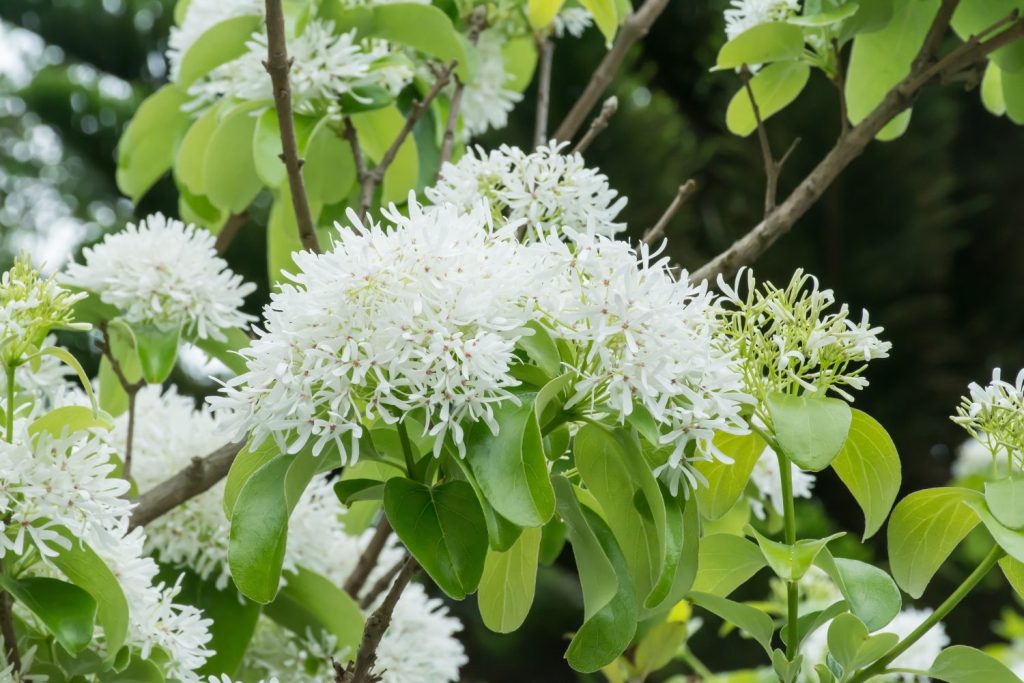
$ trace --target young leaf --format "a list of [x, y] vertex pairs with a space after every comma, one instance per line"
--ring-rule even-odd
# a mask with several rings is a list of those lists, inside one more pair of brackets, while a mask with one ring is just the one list
[[264, 465], [280, 454], [280, 450], [273, 438], [266, 438], [259, 447], [254, 449], [251, 441], [245, 445], [232, 462], [226, 478], [223, 505], [226, 516], [231, 517], [235, 503], [242, 488], [253, 474]]
[[861, 620], [871, 632], [877, 631], [889, 623], [899, 612], [902, 606], [902, 597], [894, 581], [884, 570], [869, 564], [852, 559], [836, 558], [826, 549], [817, 557], [816, 564], [828, 574], [844, 596], [851, 612]]
[[[810, 76], [810, 67], [803, 62], [791, 60], [766, 65], [749, 82], [762, 122], [785, 108], [798, 97], [803, 90]], [[757, 129], [757, 122], [746, 86], [741, 86], [734, 95], [728, 106], [726, 114], [726, 123], [729, 131], [742, 137], [748, 136]]]
[[461, 600], [477, 589], [482, 576], [488, 545], [487, 529], [483, 513], [472, 487], [465, 481], [452, 481], [432, 487], [397, 476], [386, 483], [384, 494], [384, 508], [392, 527], [414, 557], [443, 591], [456, 600]]
[[180, 341], [181, 327], [174, 330], [166, 330], [150, 325], [133, 325], [132, 329], [135, 337], [143, 378], [150, 384], [161, 384], [170, 374], [175, 364]]
[[118, 143], [118, 164], [116, 176], [117, 187], [136, 203], [171, 166], [178, 141], [188, 128], [192, 116], [181, 109], [190, 97], [173, 84], [166, 84], [142, 102]]
[[999, 560], [999, 564], [1007, 580], [1019, 597], [1024, 598], [1024, 562], [1021, 562], [1009, 556], [1005, 556]]
[[1020, 679], [1005, 665], [990, 655], [971, 647], [960, 645], [954, 645], [943, 650], [935, 660], [928, 672], [929, 677], [950, 683], [976, 683], [981, 680], [987, 683], [1019, 683]]
[[617, 9], [614, 0], [579, 0], [581, 4], [589, 11], [594, 18], [596, 24], [605, 38], [607, 44], [611, 45], [617, 31], [619, 20]]
[[373, 36], [414, 48], [445, 62], [457, 61], [456, 74], [465, 82], [471, 82], [474, 75], [472, 68], [474, 64], [450, 19], [441, 9], [431, 5], [412, 2], [397, 2], [373, 6]]
[[714, 445], [735, 462], [728, 464], [717, 459], [700, 460], [695, 463], [695, 469], [708, 480], [708, 485], [697, 487], [695, 495], [701, 514], [706, 519], [715, 520], [720, 518], [731, 509], [742, 494], [748, 482], [754, 466], [764, 450], [766, 445], [763, 439], [753, 432], [745, 435], [736, 435], [719, 432], [714, 436]]
[[900, 587], [914, 598], [919, 598], [935, 573], [956, 546], [980, 521], [976, 513], [963, 503], [970, 501], [983, 501], [982, 495], [974, 490], [950, 487], [927, 489], [910, 494], [895, 507], [888, 526], [888, 551], [893, 578]]
[[264, 607], [264, 614], [302, 638], [311, 633], [327, 633], [337, 639], [335, 647], [338, 652], [347, 651], [351, 656], [359, 646], [364, 626], [364, 617], [358, 605], [345, 591], [321, 575], [299, 567], [297, 571], [288, 573], [285, 582], [274, 601]]
[[206, 195], [205, 174], [205, 156], [210, 147], [210, 139], [217, 124], [223, 104], [219, 102], [200, 115], [188, 129], [178, 147], [174, 163], [173, 174], [179, 186], [184, 186], [192, 195], [201, 196]]
[[706, 593], [692, 592], [689, 597], [692, 603], [707, 610], [744, 631], [763, 647], [768, 656], [772, 655], [771, 641], [774, 627], [771, 617], [757, 608], [721, 597]]
[[321, 204], [334, 204], [344, 199], [351, 191], [356, 181], [356, 168], [350, 145], [334, 130], [328, 117], [320, 120], [312, 131], [305, 149], [305, 154], [302, 172], [309, 200]]
[[980, 90], [982, 102], [986, 109], [995, 116], [1005, 115], [1007, 110], [1003, 92], [1002, 71], [998, 65], [990, 61], [987, 66], [983, 77]]
[[533, 602], [542, 532], [541, 528], [528, 528], [523, 530], [519, 537], [507, 551], [501, 552], [489, 549], [479, 587], [478, 601], [479, 611], [486, 627], [498, 633], [509, 633], [519, 628], [525, 619]]
[[1013, 530], [1019, 530], [1024, 528], [1024, 478], [1016, 477], [1009, 477], [1001, 480], [986, 482], [984, 494], [986, 503], [993, 516], [1004, 526]]
[[870, 538], [880, 528], [892, 507], [901, 485], [901, 465], [894, 443], [884, 428], [874, 419], [862, 411], [854, 409], [847, 440], [832, 463], [832, 467], [854, 497], [864, 513], [865, 519], [864, 539]]
[[[1021, 12], [1022, 6], [1018, 0], [986, 0], [982, 1], [959, 3], [952, 17], [951, 26], [960, 38], [966, 41], [977, 35], [992, 25], [1006, 18], [1013, 12]], [[1024, 45], [1019, 41], [1014, 41], [989, 54], [989, 60], [1003, 70], [1017, 72], [1024, 68]]]
[[965, 501], [965, 505], [973, 510], [1000, 547], [1010, 556], [1024, 563], [1024, 533], [1012, 530], [1000, 523], [991, 513], [982, 500], [973, 500]]
[[800, 580], [829, 542], [843, 535], [844, 531], [821, 539], [802, 539], [791, 545], [774, 541], [764, 536], [752, 527], [748, 527], [746, 532], [754, 537], [768, 564], [779, 578], [789, 581], [796, 581]]
[[697, 577], [693, 585], [694, 591], [712, 594], [721, 597], [726, 597], [760, 570], [768, 564], [758, 546], [745, 538], [728, 534], [712, 534], [702, 538], [700, 544]]
[[529, 0], [527, 10], [527, 14], [531, 27], [537, 30], [542, 30], [547, 28], [551, 24], [563, 5], [565, 0]]
[[686, 622], [674, 621], [669, 621], [656, 624], [647, 631], [637, 645], [634, 658], [635, 666], [640, 675], [640, 679], [668, 665], [677, 654], [685, 642], [688, 635], [688, 626]]
[[730, 69], [745, 65], [766, 64], [772, 62], [797, 59], [802, 55], [804, 41], [803, 32], [798, 26], [780, 22], [771, 22], [757, 25], [743, 32], [725, 44], [718, 53], [715, 69]]
[[847, 439], [852, 419], [851, 410], [848, 404], [838, 399], [803, 395], [795, 396], [776, 392], [768, 396], [767, 403], [777, 441], [786, 456], [802, 469], [816, 472], [825, 469], [839, 453]]
[[262, 22], [260, 16], [252, 14], [230, 18], [213, 25], [194, 41], [182, 58], [176, 83], [180, 88], [186, 89], [197, 80], [218, 66], [233, 60], [247, 52], [246, 43], [258, 29]]
[[97, 611], [97, 602], [89, 592], [76, 585], [52, 578], [42, 577], [28, 577], [16, 580], [0, 572], [0, 586], [36, 616], [61, 645], [71, 654], [76, 654], [88, 646], [92, 639]]
[[831, 622], [827, 635], [829, 654], [839, 663], [845, 674], [872, 663], [886, 654], [900, 639], [898, 635], [891, 633], [883, 633], [875, 635], [869, 635], [867, 627], [853, 614], [846, 613], [838, 616]]
[[249, 206], [263, 185], [255, 171], [252, 143], [257, 122], [252, 110], [261, 103], [255, 102], [236, 106], [224, 112], [209, 139], [209, 151], [205, 157], [203, 172], [207, 197], [215, 207], [231, 213], [241, 213]]

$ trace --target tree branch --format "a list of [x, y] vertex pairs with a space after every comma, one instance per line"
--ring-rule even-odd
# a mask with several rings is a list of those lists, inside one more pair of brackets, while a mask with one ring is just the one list
[[402, 593], [418, 569], [418, 565], [412, 557], [407, 557], [404, 561], [398, 575], [382, 603], [367, 620], [356, 659], [343, 670], [336, 662], [334, 666], [336, 683], [374, 683], [381, 679], [371, 671], [376, 661], [376, 652], [382, 638], [390, 623], [394, 609]]
[[740, 70], [740, 77], [749, 99], [755, 120], [765, 173], [766, 181], [764, 204], [764, 215], [766, 216], [774, 210], [775, 206], [780, 165], [775, 161], [765, 127], [750, 83], [751, 73], [747, 65], [743, 65]]
[[611, 117], [616, 113], [618, 106], [618, 100], [616, 96], [611, 96], [604, 101], [598, 116], [594, 118], [588, 130], [572, 149], [573, 153], [583, 154], [597, 136], [607, 127]]
[[376, 526], [375, 531], [368, 544], [359, 559], [356, 566], [345, 582], [344, 589], [353, 599], [357, 599], [370, 574], [375, 567], [382, 551], [391, 533], [392, 529], [386, 515], [382, 515]]
[[359, 601], [360, 609], [367, 610], [376, 602], [377, 598], [385, 592], [393, 582], [404, 565], [406, 555], [403, 555], [402, 559], [396, 562], [394, 566], [378, 579], [370, 589], [363, 596]]
[[244, 445], [244, 440], [226, 445], [204, 457], [194, 457], [191, 463], [177, 474], [154, 487], [140, 496], [131, 517], [129, 528], [144, 526], [183, 503], [204, 492], [226, 476], [233, 461]]
[[668, 224], [697, 188], [697, 184], [694, 180], [690, 179], [680, 186], [675, 197], [666, 210], [655, 225], [646, 231], [642, 238], [642, 242], [648, 245], [652, 245], [663, 237]]
[[627, 16], [620, 27], [612, 47], [601, 61], [584, 90], [558, 128], [554, 137], [559, 141], [569, 141], [574, 137], [601, 96], [610, 84], [632, 46], [641, 38], [646, 35], [652, 25], [668, 4], [668, 0], [645, 0], [641, 7]]
[[286, 167], [293, 206], [300, 239], [304, 249], [319, 253], [320, 249], [301, 172], [303, 162], [299, 157], [292, 113], [291, 90], [289, 80], [291, 61], [288, 57], [285, 34], [285, 23], [281, 0], [266, 0], [266, 20], [268, 43], [268, 60], [263, 63], [272, 80], [274, 99], [282, 145], [281, 157]]
[[538, 90], [535, 119], [534, 148], [538, 148], [547, 142], [550, 97], [554, 44], [548, 37], [537, 42], [540, 63], [538, 81]]
[[[1024, 22], [1016, 11], [967, 41], [941, 59], [934, 61], [930, 58], [915, 58], [916, 68], [886, 94], [881, 103], [862, 121], [843, 135], [825, 157], [775, 210], [727, 249], [690, 276], [691, 281], [713, 280], [719, 275], [727, 276], [740, 267], [753, 262], [780, 237], [789, 231], [795, 222], [818, 200], [833, 181], [894, 117], [910, 107], [920, 92], [932, 79], [958, 73], [973, 66], [992, 52], [1024, 36]], [[951, 14], [951, 10], [939, 12], [928, 35], [946, 32]], [[923, 55], [941, 40], [927, 40], [920, 50]], [[1009, 26], [988, 40], [981, 39]]]
[[248, 217], [248, 210], [236, 214], [232, 214], [227, 220], [217, 235], [215, 243], [215, 249], [218, 255], [223, 256], [234, 239], [240, 230], [244, 225]]

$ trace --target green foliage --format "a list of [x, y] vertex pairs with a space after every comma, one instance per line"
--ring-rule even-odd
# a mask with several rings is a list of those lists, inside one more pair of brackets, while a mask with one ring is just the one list
[[990, 655], [971, 647], [960, 645], [954, 645], [942, 651], [927, 672], [930, 677], [949, 683], [974, 683], [982, 680], [988, 683], [1016, 683], [1020, 680], [1011, 670]]
[[725, 44], [718, 53], [715, 69], [726, 69], [796, 59], [802, 55], [804, 39], [802, 30], [797, 26], [781, 22], [771, 22], [757, 25], [745, 31]]
[[190, 47], [182, 58], [176, 85], [184, 91], [198, 79], [217, 67], [245, 54], [247, 42], [261, 22], [261, 18], [254, 14], [228, 18], [216, 24], [200, 36]]
[[740, 536], [719, 533], [702, 537], [700, 545], [697, 576], [693, 585], [694, 591], [726, 597], [760, 570], [767, 565], [767, 560], [757, 545]]
[[801, 539], [792, 544], [780, 543], [767, 538], [749, 526], [747, 532], [754, 537], [765, 559], [777, 576], [788, 581], [799, 581], [813, 564], [818, 555], [824, 550], [829, 542], [843, 535], [844, 531], [822, 539]]
[[795, 396], [774, 392], [767, 397], [767, 404], [777, 442], [785, 456], [802, 469], [817, 472], [829, 466], [846, 443], [852, 420], [852, 413], [848, 404], [838, 399], [803, 395]]
[[263, 608], [265, 614], [301, 638], [311, 633], [325, 632], [337, 639], [336, 651], [354, 653], [357, 649], [363, 632], [364, 620], [359, 606], [345, 591], [323, 576], [300, 567], [296, 571], [287, 573], [284, 584], [274, 600]]
[[29, 435], [34, 436], [44, 432], [58, 438], [66, 429], [69, 433], [96, 428], [109, 430], [114, 426], [108, 415], [94, 413], [90, 408], [72, 405], [55, 408], [32, 422], [28, 428]]
[[509, 633], [519, 628], [525, 619], [533, 603], [542, 533], [541, 528], [528, 528], [523, 530], [511, 547], [505, 551], [488, 550], [479, 587], [478, 603], [481, 616], [485, 625], [494, 632]]
[[864, 540], [874, 535], [886, 519], [898, 494], [901, 483], [901, 465], [894, 443], [884, 428], [875, 420], [864, 412], [853, 409], [848, 438], [831, 464], [833, 469], [852, 494], [863, 511], [865, 518]]
[[136, 203], [160, 177], [171, 168], [178, 140], [188, 128], [189, 116], [180, 108], [187, 102], [187, 96], [174, 85], [168, 84], [158, 90], [143, 102], [123, 134], [118, 146], [117, 184], [119, 189]]
[[743, 435], [735, 435], [724, 433], [715, 434], [714, 444], [722, 453], [733, 459], [733, 463], [725, 463], [718, 459], [700, 460], [693, 467], [707, 480], [708, 485], [697, 488], [695, 495], [702, 516], [707, 519], [715, 520], [720, 518], [733, 507], [745, 489], [754, 466], [764, 450], [766, 443], [758, 434], [753, 432]]
[[899, 612], [902, 606], [902, 597], [894, 580], [882, 569], [861, 561], [843, 558], [834, 558], [827, 549], [816, 557], [816, 564], [826, 572], [841, 592], [845, 599], [851, 612], [865, 624], [869, 631], [875, 632], [887, 625]]
[[167, 379], [174, 367], [180, 342], [181, 328], [168, 331], [152, 325], [136, 325], [132, 327], [143, 378], [150, 384], [161, 384]]
[[1024, 479], [1016, 476], [985, 483], [984, 493], [986, 505], [996, 520], [1009, 529], [1020, 530], [1024, 525]]
[[771, 618], [764, 612], [752, 606], [707, 593], [693, 592], [689, 595], [690, 602], [718, 616], [728, 623], [733, 625], [745, 632], [762, 646], [770, 658], [772, 654], [771, 642], [774, 626]]
[[827, 635], [829, 652], [845, 674], [864, 667], [876, 661], [886, 654], [900, 639], [898, 635], [890, 633], [884, 633], [869, 635], [868, 628], [855, 615], [847, 613], [838, 616], [831, 622]]
[[69, 653], [77, 654], [89, 645], [92, 639], [97, 612], [97, 602], [91, 594], [79, 586], [56, 579], [44, 577], [28, 577], [16, 580], [0, 572], [0, 586], [36, 616]]
[[[767, 65], [749, 80], [749, 86], [760, 117], [763, 122], [792, 103], [802, 92], [810, 77], [810, 66], [800, 61], [788, 60]], [[757, 121], [751, 101], [751, 97], [745, 86], [741, 86], [730, 101], [726, 114], [726, 124], [731, 133], [745, 137], [757, 130]]]

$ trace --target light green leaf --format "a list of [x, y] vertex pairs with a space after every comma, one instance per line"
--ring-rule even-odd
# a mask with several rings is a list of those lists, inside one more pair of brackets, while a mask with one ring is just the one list
[[1024, 69], [1016, 72], [1002, 71], [1001, 75], [1002, 93], [1007, 115], [1015, 124], [1024, 125]]
[[839, 28], [839, 41], [841, 46], [858, 34], [881, 30], [890, 20], [893, 13], [893, 0], [859, 0], [859, 9], [856, 14], [846, 20]]
[[562, 475], [554, 475], [551, 480], [556, 494], [557, 508], [566, 525], [569, 538], [578, 569], [584, 604], [584, 617], [587, 621], [593, 617], [612, 600], [618, 590], [619, 582], [615, 569], [593, 531], [584, 519], [572, 485]]
[[731, 509], [742, 494], [748, 482], [754, 466], [764, 450], [766, 445], [763, 439], [754, 432], [744, 435], [736, 435], [719, 432], [714, 436], [714, 445], [726, 455], [733, 459], [733, 463], [726, 463], [717, 459], [707, 460], [698, 460], [694, 465], [696, 470], [707, 479], [709, 485], [697, 487], [695, 495], [702, 516], [708, 519], [715, 520], [720, 518]]
[[1024, 563], [1024, 533], [1010, 529], [1002, 524], [993, 516], [983, 500], [972, 499], [965, 501], [965, 505], [973, 510], [1000, 547], [1010, 556]]
[[1019, 561], [1009, 556], [1005, 556], [999, 560], [999, 565], [1008, 581], [1019, 597], [1024, 598], [1024, 562]]
[[[160, 669], [153, 661], [141, 659], [133, 655], [129, 662], [120, 670], [105, 671], [100, 673], [98, 679], [100, 683], [164, 683], [165, 679]], [[154, 651], [154, 656], [158, 656]]]
[[189, 99], [188, 95], [173, 84], [166, 84], [143, 102], [126, 128], [118, 144], [118, 165], [116, 180], [118, 188], [135, 202], [171, 167], [178, 142], [188, 128], [192, 116], [181, 109]]
[[990, 655], [971, 647], [960, 645], [955, 645], [942, 651], [927, 673], [931, 677], [949, 683], [977, 683], [981, 681], [988, 683], [1019, 683], [1020, 679], [1005, 665]]
[[802, 55], [804, 41], [803, 32], [798, 26], [780, 22], [770, 22], [757, 25], [743, 32], [725, 44], [718, 53], [715, 69], [729, 69], [748, 65], [765, 64], [773, 62], [797, 59]]
[[832, 467], [854, 497], [864, 513], [865, 519], [864, 539], [870, 538], [880, 528], [892, 507], [901, 485], [901, 465], [895, 445], [884, 428], [874, 419], [862, 411], [854, 409], [847, 440], [832, 463]]
[[850, 406], [839, 399], [803, 395], [795, 396], [774, 392], [767, 397], [767, 404], [774, 428], [775, 437], [784, 454], [794, 463], [802, 469], [816, 472], [825, 469], [839, 453], [847, 439], [852, 419]]
[[857, 2], [849, 2], [837, 8], [809, 15], [802, 15], [786, 19], [787, 23], [808, 27], [818, 27], [829, 26], [844, 20], [856, 14], [860, 7]]
[[65, 429], [70, 433], [98, 428], [108, 430], [113, 428], [112, 418], [103, 412], [95, 413], [89, 408], [82, 406], [69, 405], [56, 408], [33, 421], [28, 428], [29, 435], [33, 437], [43, 432], [59, 438]]
[[[99, 406], [90, 381], [85, 371], [75, 357], [65, 348], [58, 346], [51, 346], [43, 349], [37, 354], [40, 356], [51, 356], [58, 359], [74, 371], [80, 381], [94, 412], [98, 412]], [[123, 368], [126, 374], [128, 374], [128, 370]]]
[[188, 129], [177, 150], [173, 171], [179, 186], [183, 185], [193, 195], [206, 195], [205, 157], [210, 149], [210, 140], [217, 125], [222, 108], [221, 102], [207, 109]]
[[634, 658], [635, 667], [642, 676], [646, 676], [667, 666], [679, 652], [685, 642], [688, 635], [688, 626], [686, 622], [668, 621], [656, 624], [645, 633], [636, 647]]
[[502, 55], [505, 63], [506, 79], [503, 88], [513, 92], [524, 92], [532, 80], [536, 67], [538, 57], [536, 45], [532, 36], [516, 36], [508, 39], [502, 47]]
[[206, 195], [214, 206], [231, 213], [241, 213], [249, 206], [261, 188], [262, 183], [256, 173], [253, 155], [253, 141], [258, 119], [253, 111], [261, 103], [247, 103], [224, 112], [209, 139], [209, 150], [205, 157], [203, 175], [205, 182]]
[[285, 576], [285, 582], [274, 601], [264, 607], [264, 614], [300, 637], [306, 637], [310, 633], [326, 632], [337, 639], [334, 651], [341, 652], [347, 651], [350, 657], [355, 653], [361, 640], [364, 624], [364, 617], [358, 605], [346, 592], [329, 580], [318, 574], [300, 567], [294, 572], [288, 572]]
[[254, 473], [281, 453], [281, 450], [276, 444], [273, 438], [267, 438], [257, 447], [253, 449], [251, 440], [244, 446], [232, 462], [226, 478], [223, 505], [226, 517], [230, 518], [239, 494], [242, 488]]
[[976, 513], [963, 504], [968, 501], [983, 501], [982, 495], [974, 490], [950, 487], [927, 489], [910, 494], [895, 507], [888, 526], [888, 551], [893, 578], [900, 587], [914, 598], [919, 598], [939, 567], [959, 543], [980, 521]]
[[758, 546], [745, 538], [728, 534], [712, 534], [702, 538], [700, 544], [697, 576], [692, 587], [694, 591], [726, 597], [760, 570], [768, 564]]
[[152, 325], [133, 325], [132, 327], [143, 377], [149, 384], [161, 384], [170, 374], [175, 364], [181, 335], [181, 327], [171, 330], [165, 330]]
[[561, 362], [558, 347], [546, 329], [536, 321], [530, 321], [527, 326], [533, 333], [521, 338], [516, 342], [517, 347], [522, 348], [533, 362], [551, 378], [555, 378], [562, 373]]
[[79, 586], [56, 579], [44, 577], [28, 577], [16, 580], [0, 572], [0, 586], [36, 616], [63, 647], [71, 654], [76, 654], [88, 646], [92, 639], [98, 604], [91, 594]]
[[1009, 529], [1018, 530], [1024, 527], [1024, 478], [1016, 477], [1010, 477], [996, 481], [986, 482], [984, 495], [987, 506], [996, 520]]
[[831, 623], [827, 635], [829, 654], [839, 663], [845, 674], [868, 665], [884, 656], [900, 639], [898, 635], [891, 633], [883, 633], [875, 635], [869, 635], [867, 627], [852, 613], [839, 614]]
[[[352, 115], [351, 120], [357, 131], [363, 151], [373, 163], [378, 163], [396, 138], [407, 118], [394, 106], [384, 108]], [[380, 204], [385, 205], [390, 202], [403, 203], [407, 198], [408, 191], [417, 187], [419, 170], [417, 149], [413, 136], [408, 136], [401, 146], [394, 160], [388, 168], [381, 189]], [[410, 6], [406, 3], [397, 3], [378, 7], [396, 8]], [[440, 12], [437, 8], [425, 5], [413, 5], [415, 6]]]
[[[803, 90], [809, 78], [811, 67], [801, 61], [784, 61], [767, 65], [750, 80], [749, 85], [753, 93], [761, 120], [764, 121], [790, 104]], [[726, 114], [727, 128], [734, 134], [746, 137], [756, 130], [757, 122], [747, 89], [742, 85], [730, 101]]]
[[384, 507], [389, 521], [409, 551], [442, 590], [454, 599], [461, 600], [477, 589], [482, 576], [488, 545], [487, 529], [483, 513], [471, 486], [465, 481], [452, 481], [432, 487], [397, 476], [386, 483], [384, 494]]
[[[1011, 15], [1011, 13], [1024, 11], [1024, 4], [1019, 0], [971, 0], [957, 5], [950, 24], [953, 29], [962, 40], [966, 41], [983, 32], [991, 26]], [[1002, 70], [1016, 72], [1024, 68], [1024, 44], [1018, 39], [989, 54], [988, 59]]]
[[356, 180], [356, 169], [350, 145], [341, 138], [331, 125], [329, 118], [325, 117], [318, 122], [310, 135], [309, 140], [304, 152], [304, 161], [302, 172], [308, 197], [311, 202], [321, 204], [334, 204], [344, 199], [352, 190]]
[[260, 16], [254, 14], [233, 17], [220, 22], [209, 28], [193, 42], [182, 58], [176, 84], [185, 91], [191, 84], [217, 67], [241, 56], [247, 51], [246, 43], [259, 28], [262, 22]]
[[607, 44], [611, 45], [617, 31], [619, 21], [618, 12], [614, 0], [579, 0], [580, 4], [588, 10], [594, 18], [595, 23], [604, 36]]
[[987, 65], [980, 89], [982, 102], [986, 109], [995, 116], [1003, 116], [1006, 112], [1006, 104], [1003, 93], [1002, 72], [998, 65], [990, 61]]
[[768, 564], [778, 577], [788, 581], [796, 581], [800, 580], [829, 542], [844, 535], [843, 531], [821, 539], [802, 539], [791, 545], [774, 541], [764, 536], [752, 527], [747, 526], [747, 533], [754, 537]]
[[531, 27], [537, 30], [542, 30], [547, 28], [551, 24], [563, 5], [565, 0], [529, 0], [527, 10], [527, 14]]
[[237, 328], [220, 330], [225, 336], [225, 340], [221, 341], [208, 337], [204, 339], [195, 339], [190, 341], [207, 354], [223, 363], [233, 372], [237, 374], [244, 373], [247, 368], [245, 359], [237, 353], [248, 346], [252, 340], [244, 329]]
[[894, 580], [883, 570], [875, 566], [855, 560], [842, 558], [834, 558], [826, 548], [816, 559], [816, 564], [828, 574], [844, 596], [851, 612], [864, 622], [870, 632], [874, 632], [886, 626], [899, 612], [902, 606], [902, 597]]
[[771, 617], [757, 608], [708, 593], [692, 592], [689, 597], [690, 601], [694, 604], [705, 609], [744, 631], [763, 647], [769, 658], [772, 654], [771, 642], [774, 626]]
[[485, 626], [498, 633], [509, 633], [519, 628], [525, 619], [533, 602], [542, 532], [541, 528], [528, 528], [523, 530], [513, 545], [504, 553], [489, 548], [479, 588], [478, 602], [479, 610]]

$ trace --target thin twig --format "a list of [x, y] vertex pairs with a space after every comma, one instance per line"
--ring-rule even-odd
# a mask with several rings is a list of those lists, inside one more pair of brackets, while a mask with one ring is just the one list
[[229, 217], [217, 235], [215, 243], [215, 249], [218, 255], [223, 255], [235, 238], [240, 230], [244, 225], [248, 217], [248, 211], [242, 211], [241, 213], [233, 214]]
[[345, 582], [344, 589], [352, 598], [357, 599], [371, 572], [376, 566], [381, 553], [392, 531], [386, 515], [382, 515], [366, 548], [361, 555], [356, 566]]
[[764, 123], [761, 117], [760, 110], [750, 84], [751, 78], [751, 73], [747, 65], [743, 65], [740, 71], [740, 77], [749, 99], [754, 117], [764, 166], [766, 181], [764, 204], [764, 216], [768, 215], [774, 210], [777, 192], [777, 186], [779, 171], [778, 165], [774, 158]]
[[675, 197], [655, 225], [646, 231], [642, 238], [642, 242], [648, 245], [652, 245], [663, 238], [668, 224], [697, 188], [696, 183], [692, 178], [680, 186]]
[[137, 395], [140, 387], [126, 389], [128, 397], [126, 446], [121, 475], [121, 478], [130, 481], [131, 475], [134, 436], [136, 416], [136, 411]]
[[[886, 93], [877, 107], [862, 121], [843, 135], [825, 157], [778, 207], [745, 235], [690, 276], [691, 281], [697, 282], [732, 273], [741, 266], [752, 263], [780, 237], [789, 231], [795, 222], [816, 202], [835, 179], [866, 147], [893, 118], [911, 106], [922, 89], [936, 77], [959, 73], [976, 65], [993, 51], [1024, 37], [1024, 22], [1016, 11], [969, 39], [941, 59], [915, 58], [914, 63], [920, 65]], [[928, 34], [943, 33], [948, 29], [949, 17], [948, 12], [940, 12]], [[921, 52], [934, 48], [934, 41], [926, 42]], [[981, 38], [992, 35], [987, 41]]]
[[147, 384], [144, 379], [134, 382], [129, 381], [119, 361], [115, 356], [111, 347], [108, 327], [105, 321], [99, 325], [102, 336], [100, 347], [102, 353], [107, 359], [121, 387], [128, 397], [126, 444], [121, 475], [123, 479], [130, 481], [133, 450], [136, 400], [138, 392]]
[[668, 0], [646, 0], [639, 9], [627, 16], [620, 27], [612, 47], [602, 60], [578, 99], [559, 126], [554, 136], [557, 141], [569, 141], [574, 137], [591, 111], [614, 78], [616, 73], [628, 54], [631, 47], [641, 38], [646, 35], [652, 25], [668, 4]]
[[599, 113], [593, 120], [587, 131], [572, 149], [573, 153], [583, 154], [593, 141], [607, 126], [612, 116], [616, 113], [618, 106], [618, 98], [613, 95], [605, 100]]
[[204, 457], [194, 457], [189, 465], [173, 476], [142, 494], [137, 500], [137, 504], [131, 515], [130, 528], [144, 526], [183, 503], [204, 492], [226, 476], [233, 461], [244, 445], [244, 440], [223, 446]]
[[536, 106], [534, 142], [534, 148], [539, 148], [547, 142], [548, 125], [554, 43], [550, 38], [536, 41], [539, 55], [539, 61], [538, 90]]
[[390, 624], [393, 612], [402, 593], [418, 569], [418, 565], [412, 557], [407, 557], [393, 584], [381, 604], [366, 621], [362, 638], [355, 660], [344, 669], [335, 662], [335, 682], [340, 683], [374, 683], [381, 678], [372, 671], [376, 659], [376, 651], [385, 632]]
[[[16, 678], [23, 668], [17, 645], [17, 636], [14, 626], [13, 603], [11, 595], [5, 591], [0, 591], [0, 634], [3, 638], [6, 661]], [[0, 558], [0, 571], [3, 571], [3, 562]]]
[[264, 65], [271, 78], [282, 146], [281, 157], [287, 171], [292, 202], [301, 243], [305, 249], [318, 253], [320, 249], [301, 171], [303, 163], [299, 156], [292, 112], [291, 87], [289, 81], [291, 62], [288, 56], [285, 34], [285, 23], [281, 0], [266, 0], [266, 18], [268, 49], [268, 58]]
[[361, 609], [366, 610], [370, 608], [376, 601], [388, 588], [397, 576], [404, 563], [404, 557], [393, 565], [394, 566], [378, 579], [374, 584], [363, 596], [359, 601], [359, 605]]
[[358, 139], [358, 134], [350, 118], [346, 116], [343, 121], [344, 129], [342, 135], [349, 142], [356, 168], [356, 176], [361, 184], [368, 175], [368, 171], [365, 157]]

